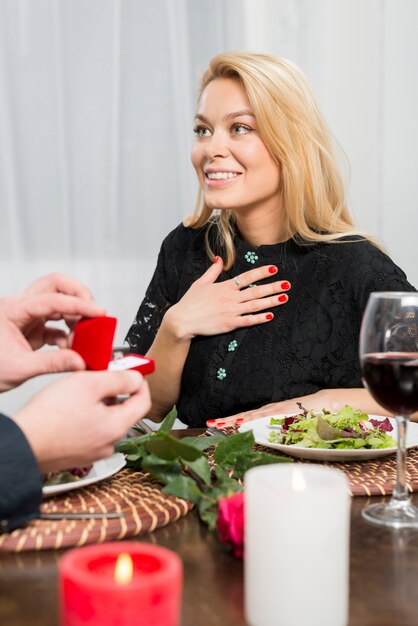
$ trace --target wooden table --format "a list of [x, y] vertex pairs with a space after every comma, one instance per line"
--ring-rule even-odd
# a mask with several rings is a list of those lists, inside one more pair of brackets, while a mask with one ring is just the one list
[[[352, 500], [351, 531], [350, 616], [349, 626], [418, 626], [418, 531], [393, 531], [371, 526], [361, 519], [361, 510], [369, 500], [358, 496]], [[243, 611], [243, 566], [241, 561], [234, 558], [208, 529], [198, 521], [197, 512], [193, 511], [179, 521], [139, 539], [142, 541], [159, 544], [177, 552], [183, 558], [185, 581], [182, 626], [240, 626], [246, 624]], [[57, 593], [57, 565], [61, 552], [40, 552], [42, 553], [0, 554], [0, 625], [5, 626], [58, 626]], [[413, 499], [418, 506], [418, 495]]]

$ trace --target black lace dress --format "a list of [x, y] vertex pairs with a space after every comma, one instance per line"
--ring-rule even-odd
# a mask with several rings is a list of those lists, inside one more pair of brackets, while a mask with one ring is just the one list
[[[369, 293], [373, 291], [414, 291], [403, 273], [390, 258], [366, 241], [362, 240], [330, 244], [299, 244], [292, 240], [279, 244], [254, 247], [242, 240], [237, 233], [235, 240], [237, 255], [234, 267], [218, 279], [225, 280], [258, 266], [273, 264], [278, 265], [278, 273], [265, 281], [288, 280], [292, 284], [288, 302], [274, 310], [275, 317], [272, 322], [219, 335], [193, 339], [183, 372], [180, 397], [177, 403], [178, 417], [190, 427], [203, 427], [207, 419], [223, 417], [278, 401], [309, 394], [325, 388], [362, 387], [358, 354], [359, 329]], [[179, 301], [192, 284], [211, 265], [204, 248], [205, 227], [197, 230], [180, 225], [166, 237], [162, 245], [154, 275], [126, 339], [134, 352], [145, 354], [151, 345], [167, 309]]]

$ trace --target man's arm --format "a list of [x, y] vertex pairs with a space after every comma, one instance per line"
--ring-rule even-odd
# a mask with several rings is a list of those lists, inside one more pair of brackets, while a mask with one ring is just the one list
[[7, 532], [22, 525], [29, 520], [38, 516], [42, 490], [42, 483], [41, 476], [37, 461], [26, 438], [20, 428], [12, 419], [0, 414], [0, 532]]
[[[37, 393], [12, 419], [0, 414], [0, 532], [7, 532], [38, 516], [42, 492], [41, 472], [55, 471], [88, 465], [97, 460], [108, 457], [114, 452], [114, 442], [124, 437], [132, 425], [147, 414], [151, 404], [147, 383], [139, 373], [134, 371], [118, 372], [80, 372], [59, 380]], [[109, 399], [120, 395], [130, 396], [121, 404], [109, 404]]]

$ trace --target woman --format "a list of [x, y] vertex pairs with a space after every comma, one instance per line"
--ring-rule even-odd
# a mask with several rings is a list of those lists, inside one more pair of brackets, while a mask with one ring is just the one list
[[375, 242], [354, 227], [346, 203], [343, 184], [333, 155], [331, 137], [306, 80], [298, 68], [286, 60], [259, 54], [227, 53], [214, 57], [203, 77], [197, 109], [192, 160], [201, 186], [196, 212], [164, 239], [154, 275], [127, 338], [132, 350], [150, 355], [158, 362], [155, 374], [149, 379], [153, 401], [150, 418], [158, 422], [176, 404], [179, 418], [190, 427], [203, 427], [207, 420], [220, 426], [269, 414], [295, 411], [300, 400], [306, 408], [335, 410], [347, 403], [373, 413], [380, 409], [362, 387], [358, 356], [358, 336], [362, 316], [370, 291], [413, 290], [402, 271], [380, 250]]

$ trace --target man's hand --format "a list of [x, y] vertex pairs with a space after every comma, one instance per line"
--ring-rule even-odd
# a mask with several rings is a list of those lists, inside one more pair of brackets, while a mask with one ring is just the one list
[[[57, 470], [86, 465], [96, 460], [110, 456], [114, 450], [114, 442], [124, 437], [131, 426], [145, 416], [151, 405], [148, 385], [141, 375], [136, 371], [116, 372], [79, 372], [54, 382], [35, 395], [14, 417], [15, 422], [19, 425], [29, 442], [42, 472]], [[108, 400], [120, 394], [126, 394], [131, 396], [121, 404], [110, 404]]]
[[[65, 330], [48, 327], [48, 321], [64, 320], [70, 328], [82, 317], [102, 316], [106, 311], [94, 303], [90, 293], [84, 285], [75, 279], [59, 274], [51, 274], [32, 283], [26, 290], [13, 296], [0, 298], [0, 391], [5, 391], [20, 384], [29, 378], [43, 374], [85, 369], [85, 365], [80, 356], [68, 348], [69, 344], [69, 335]], [[61, 350], [37, 352], [33, 351], [47, 344], [58, 346]]]

